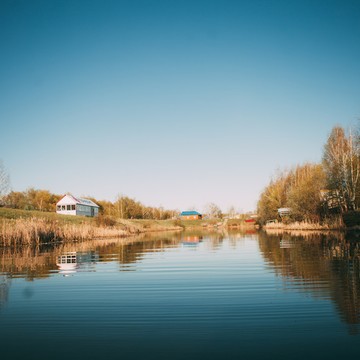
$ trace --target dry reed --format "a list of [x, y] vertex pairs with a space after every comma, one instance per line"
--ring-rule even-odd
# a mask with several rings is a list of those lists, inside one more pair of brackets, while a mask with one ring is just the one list
[[81, 223], [69, 223], [57, 220], [33, 217], [33, 218], [4, 219], [0, 220], [0, 246], [33, 245], [38, 245], [46, 243], [81, 241], [92, 239], [115, 238], [123, 237], [136, 234], [153, 231], [176, 230], [180, 228], [170, 223], [153, 222], [144, 224], [129, 220], [124, 220], [113, 226], [100, 225], [95, 222], [91, 223], [87, 222]]
[[315, 230], [319, 231], [326, 230], [324, 231], [333, 230], [341, 230], [345, 229], [344, 223], [341, 217], [335, 217], [337, 218], [328, 219], [321, 223], [315, 222], [305, 222], [307, 221], [299, 222], [294, 222], [286, 224], [281, 222], [275, 223], [266, 224], [263, 229], [290, 230], [308, 230], [315, 231]]
[[128, 235], [129, 232], [125, 229], [114, 227], [99, 227], [88, 223], [80, 224], [70, 224], [39, 218], [34, 218], [26, 219], [20, 218], [18, 219], [3, 219], [0, 225], [0, 245], [4, 246], [27, 245], [38, 245], [44, 243], [51, 243], [61, 241], [76, 241], [94, 238], [117, 237], [122, 237]]

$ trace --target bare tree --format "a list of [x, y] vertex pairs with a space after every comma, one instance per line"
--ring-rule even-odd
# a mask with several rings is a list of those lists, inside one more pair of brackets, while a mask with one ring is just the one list
[[348, 138], [349, 146], [347, 160], [348, 167], [346, 185], [349, 198], [349, 202], [352, 209], [356, 211], [356, 200], [357, 190], [360, 178], [360, 145], [359, 132], [352, 130], [350, 130]]
[[228, 210], [228, 217], [231, 219], [235, 218], [237, 214], [236, 210], [234, 206], [230, 206], [230, 208]]
[[222, 216], [222, 212], [220, 208], [215, 204], [213, 203], [209, 203], [211, 204], [206, 205], [206, 207], [205, 207], [207, 215], [211, 218], [221, 218]]
[[339, 197], [339, 201], [342, 205], [344, 211], [356, 209], [356, 190], [358, 189], [360, 177], [360, 163], [359, 158], [360, 152], [359, 139], [359, 135], [350, 129], [348, 137], [342, 127], [334, 127], [324, 148], [323, 163], [327, 174], [328, 184], [331, 190], [336, 190]]
[[2, 161], [1, 159], [0, 161], [0, 205], [4, 204], [3, 203], [4, 196], [9, 192], [10, 188], [10, 179], [8, 173], [7, 173]]

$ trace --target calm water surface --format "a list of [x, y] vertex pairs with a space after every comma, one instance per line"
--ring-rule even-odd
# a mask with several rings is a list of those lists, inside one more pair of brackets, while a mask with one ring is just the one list
[[200, 233], [164, 234], [123, 241], [111, 240], [59, 246], [55, 248], [0, 250], [0, 355], [2, 359], [235, 359], [358, 359], [360, 344], [360, 239], [342, 234], [295, 236], [286, 235], [242, 234], [236, 233]]

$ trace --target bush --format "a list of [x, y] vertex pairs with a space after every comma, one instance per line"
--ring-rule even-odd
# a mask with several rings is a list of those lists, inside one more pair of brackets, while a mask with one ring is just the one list
[[108, 216], [105, 216], [100, 214], [100, 215], [96, 217], [96, 223], [98, 226], [113, 227], [116, 225], [116, 221], [112, 218]]
[[343, 222], [345, 223], [346, 227], [350, 227], [359, 226], [360, 224], [360, 211], [349, 211], [351, 212], [344, 213], [343, 216]]

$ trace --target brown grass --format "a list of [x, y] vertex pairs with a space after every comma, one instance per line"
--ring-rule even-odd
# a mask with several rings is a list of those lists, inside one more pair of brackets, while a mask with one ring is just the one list
[[98, 226], [88, 223], [79, 224], [63, 223], [41, 218], [36, 218], [24, 219], [20, 218], [18, 219], [3, 219], [0, 223], [0, 245], [4, 246], [25, 245], [38, 245], [44, 243], [49, 243], [61, 241], [76, 241], [94, 238], [115, 237], [122, 237], [131, 233], [131, 231], [116, 227], [108, 227]]
[[82, 241], [91, 239], [116, 238], [153, 231], [177, 230], [181, 229], [170, 222], [152, 221], [144, 222], [129, 220], [124, 220], [117, 222], [115, 226], [100, 225], [96, 222], [70, 223], [46, 218], [42, 218], [32, 217], [34, 218], [0, 219], [0, 246], [33, 245], [38, 245], [46, 243]]
[[326, 220], [322, 223], [308, 222], [294, 222], [286, 224], [281, 222], [277, 223], [271, 223], [264, 226], [265, 230], [269, 229], [284, 230], [309, 230], [314, 231], [323, 230], [327, 231], [328, 230], [341, 230], [345, 229], [344, 223], [341, 217], [338, 217]]

